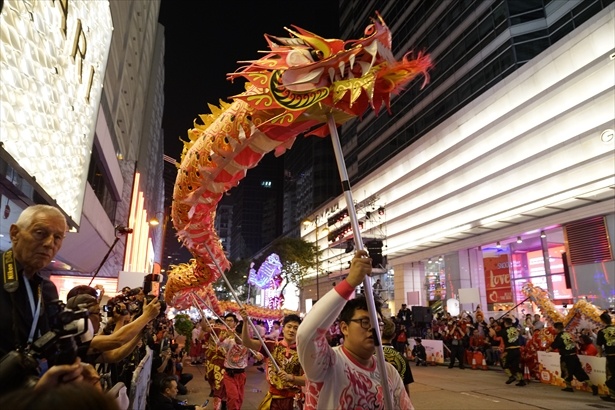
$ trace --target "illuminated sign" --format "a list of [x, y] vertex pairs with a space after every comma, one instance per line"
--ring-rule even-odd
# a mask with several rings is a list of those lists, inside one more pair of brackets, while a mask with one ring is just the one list
[[509, 269], [510, 263], [507, 255], [502, 255], [495, 257], [489, 257], [483, 259], [485, 279], [485, 289], [488, 303], [508, 303], [513, 301], [510, 273]]
[[3, 147], [77, 225], [80, 221], [90, 156], [109, 49], [113, 30], [109, 1], [63, 0], [28, 2], [6, 0], [0, 15], [0, 70], [2, 77], [0, 84], [0, 141]]

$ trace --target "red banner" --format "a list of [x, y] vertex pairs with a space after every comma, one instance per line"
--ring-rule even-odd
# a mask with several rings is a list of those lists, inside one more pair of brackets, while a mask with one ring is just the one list
[[508, 259], [508, 255], [503, 255], [496, 257], [483, 258], [485, 277], [486, 298], [488, 303], [508, 303], [513, 301], [512, 289], [511, 284], [509, 269], [510, 264]]

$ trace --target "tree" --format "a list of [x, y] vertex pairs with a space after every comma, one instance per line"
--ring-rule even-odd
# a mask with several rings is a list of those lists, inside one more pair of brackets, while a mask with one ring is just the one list
[[192, 330], [194, 329], [194, 325], [189, 316], [185, 314], [180, 314], [175, 316], [174, 323], [174, 327], [176, 332], [181, 335], [185, 336], [185, 348], [188, 353], [192, 340]]
[[[247, 293], [247, 279], [249, 272], [251, 261], [248, 259], [240, 259], [231, 263], [231, 268], [225, 274], [227, 278], [240, 300], [245, 300]], [[219, 278], [213, 285], [214, 290], [216, 291], [216, 295], [219, 300], [234, 300], [230, 291], [226, 283], [223, 278]]]
[[[304, 276], [312, 270], [316, 270], [318, 261], [321, 253], [316, 245], [297, 238], [282, 237], [274, 240], [258, 258], [254, 259], [254, 269], [257, 270], [270, 254], [275, 253], [278, 255], [283, 266], [281, 274], [286, 281], [285, 283], [293, 283], [302, 288]], [[245, 301], [248, 295], [248, 290], [247, 281], [252, 261], [249, 259], [240, 259], [231, 263], [231, 268], [226, 273], [226, 277], [233, 287], [238, 296], [241, 301]], [[234, 300], [230, 293], [226, 284], [221, 277], [213, 285], [216, 295], [219, 300]]]

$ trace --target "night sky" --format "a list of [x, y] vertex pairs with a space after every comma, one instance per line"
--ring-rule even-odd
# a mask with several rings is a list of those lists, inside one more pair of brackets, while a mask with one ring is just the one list
[[289, 1], [258, 0], [253, 2], [241, 1], [190, 1], [162, 0], [159, 21], [165, 28], [165, 105], [162, 125], [165, 137], [165, 153], [179, 161], [182, 145], [178, 138], [187, 139], [187, 130], [192, 127], [193, 120], [200, 114], [209, 113], [208, 103], [219, 105], [217, 101], [244, 91], [244, 80], [237, 80], [234, 84], [226, 80], [226, 74], [234, 71], [240, 66], [237, 61], [258, 59], [264, 55], [257, 51], [268, 50], [263, 33], [287, 37], [287, 33], [283, 28], [295, 25], [327, 38], [339, 38], [337, 0]]

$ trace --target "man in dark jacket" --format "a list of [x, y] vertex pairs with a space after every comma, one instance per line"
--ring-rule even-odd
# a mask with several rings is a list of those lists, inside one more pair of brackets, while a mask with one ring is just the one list
[[605, 385], [607, 386], [609, 394], [599, 397], [603, 400], [611, 402], [615, 402], [615, 327], [612, 323], [611, 317], [608, 311], [604, 311], [599, 317], [606, 326], [598, 332], [596, 342], [599, 354], [606, 357], [606, 380]]
[[10, 228], [10, 236], [12, 248], [1, 254], [0, 268], [3, 285], [0, 289], [0, 357], [18, 347], [24, 347], [50, 330], [49, 307], [52, 301], [58, 299], [58, 293], [54, 284], [39, 272], [48, 265], [60, 249], [67, 229], [66, 221], [62, 213], [56, 208], [44, 205], [36, 205], [28, 208], [21, 213], [17, 221]]
[[566, 383], [566, 387], [561, 391], [574, 392], [571, 382], [574, 376], [580, 382], [585, 382], [592, 389], [593, 395], [598, 395], [598, 387], [591, 382], [589, 377], [583, 368], [577, 354], [577, 345], [572, 335], [566, 331], [562, 322], [555, 322], [554, 327], [558, 332], [550, 347], [559, 351], [560, 357], [560, 364], [562, 377]]
[[150, 398], [150, 402], [149, 402], [151, 410], [204, 410], [204, 407], [192, 405], [188, 405], [176, 399], [178, 392], [178, 386], [175, 377], [171, 376], [166, 376], [159, 381], [159, 386], [152, 386], [158, 388]]
[[398, 321], [406, 327], [406, 331], [409, 331], [412, 324], [412, 311], [408, 308], [406, 304], [402, 304], [401, 308], [398, 313], [397, 316]]
[[[36, 341], [52, 329], [53, 317], [52, 313], [63, 309], [63, 304], [58, 299], [58, 293], [54, 284], [40, 273], [52, 260], [60, 249], [67, 229], [66, 219], [59, 209], [47, 205], [35, 205], [27, 208], [22, 212], [15, 223], [11, 225], [9, 230], [12, 247], [0, 255], [0, 325], [0, 358], [20, 357], [15, 349], [24, 348]], [[85, 379], [93, 382], [99, 378], [92, 366], [87, 369], [76, 360], [72, 365], [68, 363], [50, 368], [38, 382], [38, 386], [55, 386]], [[0, 392], [4, 393], [15, 389], [26, 383], [25, 375], [36, 376], [37, 369], [30, 369], [26, 373], [13, 377], [0, 387]], [[51, 346], [42, 354], [52, 365], [57, 358], [57, 350]]]

